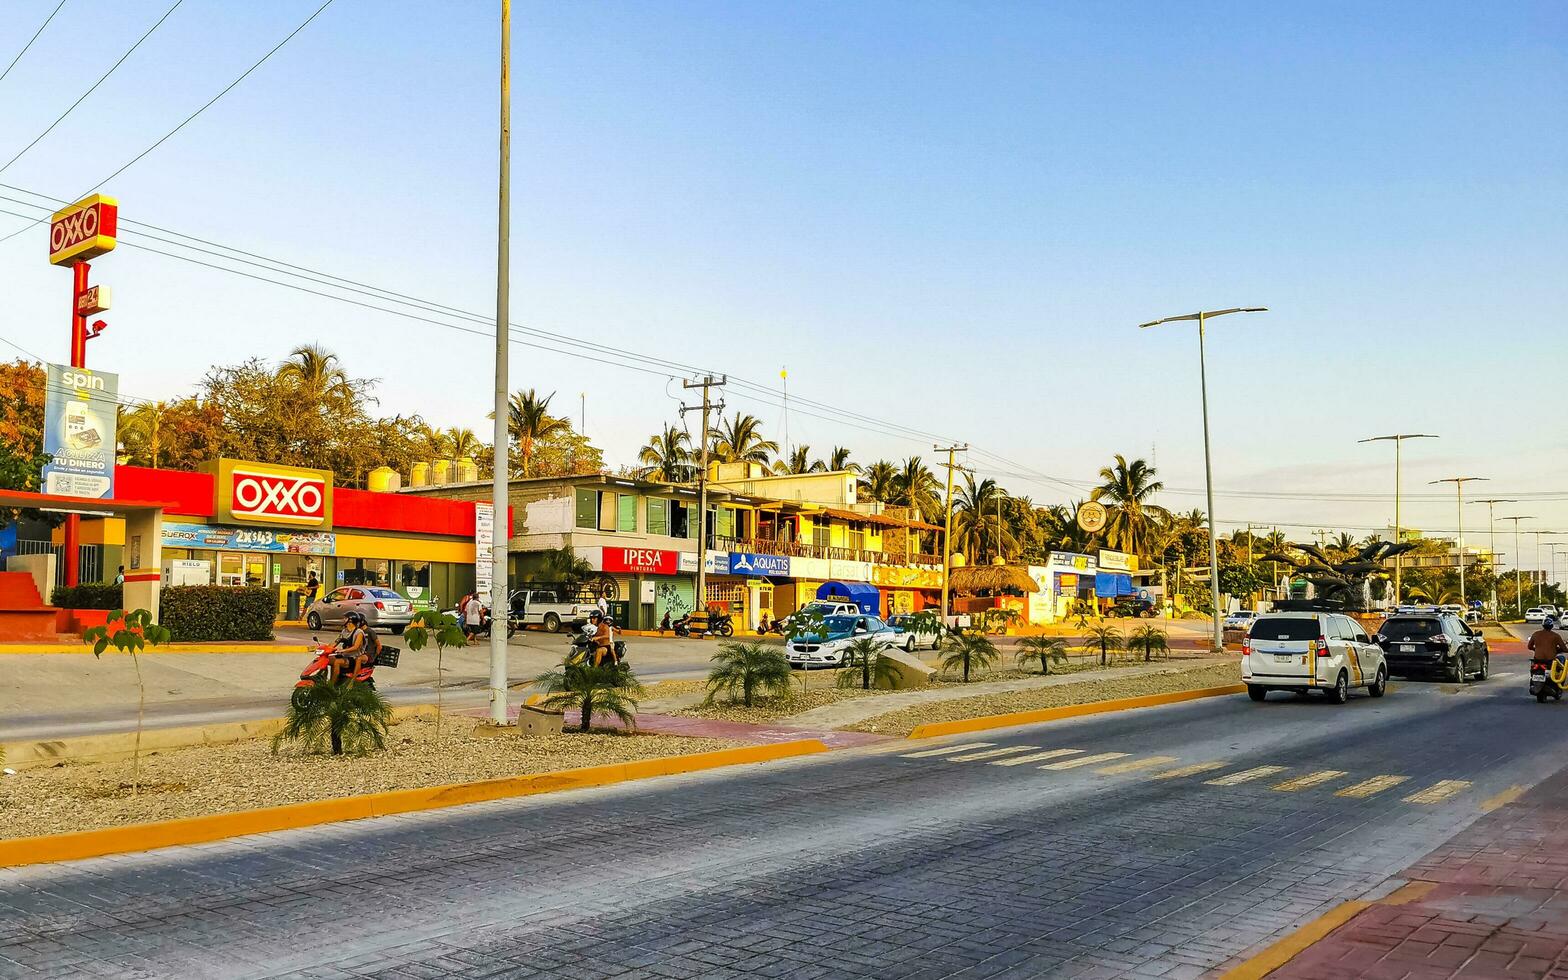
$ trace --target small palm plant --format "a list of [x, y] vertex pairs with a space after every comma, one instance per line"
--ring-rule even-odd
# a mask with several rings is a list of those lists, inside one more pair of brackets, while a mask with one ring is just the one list
[[133, 794], [139, 793], [139, 758], [145, 706], [145, 686], [140, 666], [138, 654], [144, 647], [168, 643], [171, 635], [168, 629], [154, 622], [151, 613], [144, 609], [118, 610], [109, 613], [104, 626], [91, 627], [83, 632], [83, 642], [92, 645], [95, 658], [100, 658], [110, 646], [131, 656], [139, 690], [137, 725], [133, 748]]
[[946, 642], [948, 651], [941, 661], [944, 672], [957, 667], [961, 668], [963, 682], [968, 684], [972, 669], [992, 667], [1000, 657], [999, 652], [991, 640], [982, 633], [956, 633], [949, 636]]
[[545, 692], [544, 707], [551, 710], [579, 709], [581, 717], [580, 732], [588, 732], [595, 713], [614, 715], [628, 729], [636, 727], [635, 710], [643, 688], [625, 665], [600, 665], [563, 663], [560, 668], [535, 678], [533, 683]]
[[837, 686], [841, 688], [852, 688], [857, 686], [870, 691], [873, 687], [892, 688], [896, 686], [901, 675], [895, 662], [890, 658], [883, 656], [885, 649], [882, 643], [869, 637], [862, 637], [849, 644], [845, 651], [843, 666], [838, 675]]
[[1099, 651], [1101, 666], [1107, 666], [1110, 653], [1125, 649], [1125, 639], [1120, 628], [1109, 623], [1102, 622], [1086, 626], [1082, 647], [1086, 652]]
[[455, 617], [432, 610], [426, 610], [416, 613], [403, 635], [411, 651], [420, 651], [432, 638], [437, 646], [436, 684], [437, 710], [435, 729], [435, 738], [439, 742], [441, 732], [444, 652], [447, 647], [466, 647], [466, 637]]
[[1169, 643], [1166, 634], [1161, 630], [1151, 625], [1145, 625], [1134, 630], [1127, 641], [1127, 646], [1131, 651], [1144, 653], [1144, 662], [1150, 662], [1157, 653], [1163, 656], [1169, 652]]
[[728, 700], [733, 702], [738, 692], [744, 706], [751, 708], [759, 691], [783, 697], [790, 694], [791, 668], [782, 650], [757, 642], [729, 642], [720, 645], [718, 651], [710, 659], [711, 669], [707, 679], [708, 692], [705, 702], [711, 704], [722, 690]]
[[339, 683], [322, 683], [315, 686], [309, 698], [291, 699], [283, 728], [273, 737], [272, 750], [276, 754], [284, 741], [298, 742], [309, 752], [319, 752], [325, 744], [333, 755], [362, 755], [371, 750], [384, 751], [392, 713], [392, 707], [372, 686], [349, 679]]
[[1067, 644], [1064, 638], [1040, 635], [1022, 637], [1018, 643], [1019, 649], [1015, 658], [1020, 667], [1038, 661], [1041, 675], [1048, 675], [1050, 664], [1054, 662], [1063, 664], [1067, 662]]
[[[784, 635], [787, 644], [803, 637], [824, 637], [826, 632], [825, 616], [817, 609], [803, 608], [788, 616], [788, 626]], [[803, 698], [809, 691], [809, 667], [800, 671], [800, 678]]]

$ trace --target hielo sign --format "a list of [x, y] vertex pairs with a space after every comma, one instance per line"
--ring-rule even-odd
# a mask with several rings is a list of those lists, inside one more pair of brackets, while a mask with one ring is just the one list
[[323, 528], [331, 527], [333, 475], [330, 471], [221, 459], [217, 471], [218, 517], [220, 521]]
[[94, 258], [115, 248], [117, 232], [117, 199], [96, 193], [53, 214], [51, 221], [49, 245], [49, 260], [51, 264], [73, 264]]

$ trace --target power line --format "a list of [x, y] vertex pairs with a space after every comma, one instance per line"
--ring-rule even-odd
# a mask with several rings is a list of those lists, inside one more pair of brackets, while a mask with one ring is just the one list
[[6, 170], [44, 138], [88, 97], [149, 37], [153, 34], [185, 0], [176, 0], [165, 13], [101, 76], [42, 132], [0, 167], [0, 173]]
[[0, 72], [0, 82], [4, 79], [26, 53], [64, 5], [66, 0], [60, 0], [60, 2], [48, 16], [43, 23], [6, 68], [4, 72]]

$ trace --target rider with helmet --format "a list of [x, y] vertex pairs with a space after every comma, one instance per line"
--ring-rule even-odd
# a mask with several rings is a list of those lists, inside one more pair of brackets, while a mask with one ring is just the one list
[[343, 627], [336, 642], [337, 649], [333, 658], [334, 680], [338, 680], [345, 676], [352, 677], [374, 656], [373, 650], [374, 642], [364, 616], [357, 611], [351, 611], [346, 615]]
[[614, 643], [614, 633], [612, 621], [597, 608], [589, 613], [589, 622], [584, 628], [584, 634], [588, 637], [590, 646], [590, 662], [593, 666], [614, 665], [616, 661]]

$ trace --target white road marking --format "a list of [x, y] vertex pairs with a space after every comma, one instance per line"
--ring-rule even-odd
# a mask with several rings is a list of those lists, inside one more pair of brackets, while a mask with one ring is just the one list
[[902, 755], [901, 758], [924, 758], [940, 756], [949, 754], [988, 747], [995, 743], [983, 742], [947, 746], [919, 751]]
[[1468, 781], [1460, 780], [1442, 780], [1427, 788], [1409, 795], [1404, 798], [1403, 802], [1418, 804], [1433, 804], [1441, 802], [1461, 792], [1472, 784]]
[[1286, 770], [1289, 767], [1266, 765], [1234, 773], [1211, 780], [1206, 781], [1206, 785], [1219, 786], [1231, 786], [1275, 775]]
[[975, 761], [1023, 752], [1030, 752], [1038, 747], [1025, 745], [996, 748], [960, 755], [949, 756], [945, 761], [952, 762], [964, 762]]
[[987, 764], [996, 766], [1015, 766], [1063, 756], [1080, 754], [1083, 750], [1075, 749], [1055, 749], [1034, 753], [1020, 757], [1000, 759]]
[[1411, 777], [1400, 775], [1379, 775], [1340, 790], [1335, 795], [1339, 797], [1361, 799], [1370, 797], [1407, 781]]
[[1107, 752], [1073, 758], [1039, 767], [1045, 770], [1065, 770], [1126, 757], [1129, 753]]

